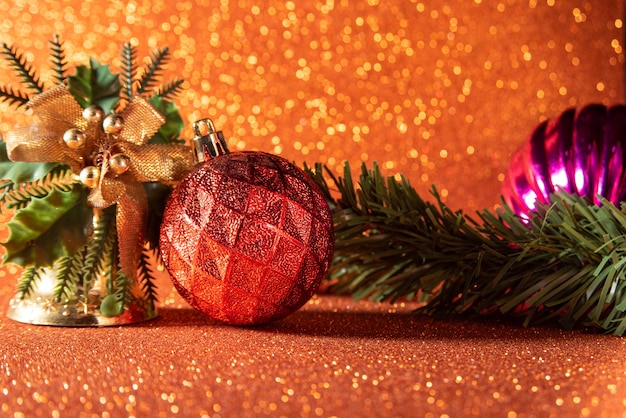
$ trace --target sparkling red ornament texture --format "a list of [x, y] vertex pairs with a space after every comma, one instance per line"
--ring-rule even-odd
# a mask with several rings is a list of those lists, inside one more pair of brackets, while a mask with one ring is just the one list
[[512, 207], [514, 211], [522, 216], [535, 208], [535, 202], [549, 203], [551, 194], [560, 189], [586, 197], [595, 203], [600, 203], [598, 196], [602, 196], [617, 205], [626, 199], [626, 105], [617, 105], [609, 107], [599, 104], [591, 104], [583, 107], [568, 109], [555, 118], [545, 121], [537, 126], [525, 143], [513, 154], [502, 190], [506, 202]]
[[334, 238], [332, 216], [326, 201], [317, 187], [302, 170], [281, 157], [261, 152], [237, 152], [218, 156], [203, 163], [190, 172], [176, 188], [167, 203], [161, 229], [160, 246], [164, 262], [178, 291], [192, 306], [217, 320], [235, 325], [250, 325], [266, 323], [285, 317], [306, 303], [318, 289], [330, 266], [334, 248]]

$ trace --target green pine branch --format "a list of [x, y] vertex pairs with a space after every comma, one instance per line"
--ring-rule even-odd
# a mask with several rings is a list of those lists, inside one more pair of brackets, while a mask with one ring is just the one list
[[332, 183], [327, 182], [320, 166], [306, 171], [323, 190], [337, 189], [338, 195], [329, 199], [335, 223], [335, 253], [331, 271], [331, 291], [352, 294], [356, 299], [368, 297], [377, 301], [396, 301], [402, 298], [416, 298], [424, 302], [421, 312], [435, 316], [502, 314], [520, 318], [523, 324], [558, 323], [566, 329], [591, 326], [621, 336], [626, 328], [626, 207], [621, 210], [605, 200], [599, 208], [580, 197], [562, 193], [554, 195], [551, 205], [539, 206], [526, 220], [519, 217], [506, 205], [496, 213], [485, 210], [476, 219], [447, 207], [433, 188], [434, 203], [422, 199], [405, 178], [384, 178], [376, 165], [370, 170], [363, 164], [357, 184], [352, 179], [350, 167], [346, 164], [343, 177], [335, 178], [327, 171]]
[[[133, 281], [124, 272], [119, 262], [114, 264], [115, 268], [115, 276], [111, 284], [109, 291], [109, 295], [102, 301], [106, 305], [105, 300], [110, 299], [114, 300], [114, 313], [118, 315], [128, 308], [132, 300], [132, 295]], [[117, 233], [112, 235], [113, 239], [112, 241], [111, 262], [117, 261], [119, 259], [118, 254], [118, 240]]]
[[111, 255], [106, 251], [108, 243], [108, 239], [110, 239], [111, 229], [115, 229], [115, 207], [113, 206], [99, 212], [99, 217], [95, 223], [94, 229], [91, 240], [89, 241], [82, 271], [83, 279], [83, 289], [89, 289], [97, 276], [101, 271], [103, 264]]
[[34, 181], [24, 182], [18, 184], [10, 183], [6, 183], [3, 192], [3, 200], [7, 208], [16, 209], [21, 209], [27, 206], [31, 202], [33, 198], [42, 198], [49, 195], [53, 190], [64, 192], [70, 191], [76, 183], [75, 176], [68, 167], [63, 166], [47, 173], [44, 177]]
[[62, 84], [66, 83], [66, 76], [65, 76], [68, 66], [68, 61], [67, 63], [64, 47], [64, 43], [60, 41], [59, 36], [55, 34], [49, 44], [50, 51], [51, 55], [50, 57], [54, 73], [54, 78], [58, 84]]
[[150, 305], [146, 308], [151, 311], [155, 310], [156, 303], [158, 303], [157, 288], [153, 270], [150, 265], [150, 254], [156, 256], [156, 250], [148, 251], [149, 250], [144, 250], [141, 255], [138, 273], [138, 280], [141, 284], [143, 292], [149, 304]]
[[24, 268], [24, 269], [18, 281], [16, 289], [16, 295], [21, 299], [27, 298], [32, 292], [36, 284], [40, 279], [39, 270], [34, 266], [28, 266]]
[[313, 180], [317, 185], [327, 202], [332, 205], [331, 210], [335, 209], [334, 203], [334, 199], [329, 187], [328, 181], [325, 179], [324, 174], [328, 175], [329, 178], [333, 185], [339, 182], [332, 172], [325, 167], [322, 166], [322, 164], [318, 163], [312, 168], [305, 163], [304, 166], [304, 170]]
[[11, 190], [15, 187], [15, 183], [12, 180], [8, 179], [0, 179], [0, 214], [6, 207], [6, 203], [5, 201], [6, 197]]
[[115, 313], [120, 314], [131, 304], [132, 295], [133, 281], [123, 271], [119, 262], [119, 251], [117, 230], [115, 224], [109, 230], [103, 251], [106, 257], [100, 257], [100, 269], [101, 273], [105, 274], [107, 278], [107, 285], [108, 295], [113, 297], [116, 302]]
[[0, 55], [4, 56], [8, 63], [11, 70], [12, 68], [24, 86], [30, 89], [35, 93], [39, 94], [44, 91], [44, 86], [37, 73], [27, 61], [23, 54], [16, 48], [5, 43], [2, 43], [0, 47]]
[[129, 101], [133, 98], [133, 84], [137, 68], [136, 65], [136, 49], [128, 42], [123, 45], [120, 56], [121, 62], [121, 68], [122, 72], [120, 78], [122, 86], [121, 93], [121, 97]]
[[108, 228], [105, 239], [102, 246], [101, 255], [98, 259], [97, 266], [97, 270], [99, 275], [106, 278], [107, 294], [111, 294], [115, 292], [115, 282], [117, 273], [118, 249], [118, 242], [117, 229], [115, 223], [113, 223], [110, 228]]
[[10, 105], [13, 105], [17, 108], [27, 107], [29, 100], [28, 95], [20, 90], [13, 89], [11, 85], [5, 85], [7, 86], [0, 85], [0, 101], [6, 102]]
[[155, 94], [163, 99], [168, 100], [172, 100], [182, 91], [183, 87], [184, 80], [180, 78], [175, 78], [160, 85], [155, 88]]
[[101, 314], [105, 316], [110, 317], [121, 315], [128, 307], [132, 300], [132, 288], [133, 284], [132, 280], [128, 278], [117, 261], [119, 259], [118, 252], [118, 238], [116, 228], [112, 227], [109, 231], [103, 251], [107, 256], [101, 257], [99, 267], [100, 273], [106, 276], [107, 295], [100, 301], [99, 309]]
[[56, 302], [60, 302], [63, 297], [69, 295], [71, 286], [71, 281], [69, 277], [69, 273], [72, 257], [68, 256], [63, 256], [54, 261], [53, 268], [55, 272], [55, 281], [56, 283], [53, 292], [53, 300]]
[[147, 93], [150, 89], [154, 89], [158, 84], [158, 79], [162, 76], [163, 66], [166, 64], [170, 57], [170, 53], [169, 48], [166, 47], [162, 48], [158, 48], [151, 52], [150, 56], [142, 74], [140, 75], [138, 83], [138, 94], [142, 94]]
[[65, 298], [70, 298], [77, 293], [76, 290], [82, 279], [82, 271], [84, 264], [85, 256], [87, 249], [86, 245], [71, 256], [65, 256], [58, 259], [54, 265], [54, 271], [56, 271], [56, 276], [55, 278], [56, 284], [52, 294], [54, 302], [60, 302]]
[[132, 280], [125, 275], [119, 265], [117, 271], [117, 276], [115, 282], [115, 291], [114, 295], [119, 302], [121, 302], [121, 309], [122, 311], [128, 308], [132, 300], [132, 290], [133, 284]]

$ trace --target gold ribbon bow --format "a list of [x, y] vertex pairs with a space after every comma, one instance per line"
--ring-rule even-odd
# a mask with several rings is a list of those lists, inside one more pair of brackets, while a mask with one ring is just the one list
[[[58, 162], [68, 165], [75, 174], [80, 175], [86, 169], [93, 169], [98, 173], [88, 197], [89, 204], [95, 208], [104, 208], [116, 204], [116, 223], [121, 270], [131, 279], [136, 278], [136, 271], [144, 243], [146, 217], [148, 210], [147, 198], [141, 182], [162, 182], [167, 183], [179, 181], [193, 167], [193, 156], [190, 148], [184, 145], [146, 144], [166, 120], [147, 100], [137, 96], [131, 100], [119, 116], [124, 123], [116, 132], [107, 132], [102, 126], [102, 118], [90, 119], [65, 86], [61, 85], [35, 96], [29, 103], [34, 115], [39, 119], [39, 123], [7, 132], [6, 140], [8, 156], [12, 161], [35, 162]], [[79, 129], [82, 141], [79, 146], [71, 147], [62, 137], [71, 129]], [[124, 170], [113, 170], [111, 166], [112, 157], [119, 159], [121, 155], [125, 165]]]

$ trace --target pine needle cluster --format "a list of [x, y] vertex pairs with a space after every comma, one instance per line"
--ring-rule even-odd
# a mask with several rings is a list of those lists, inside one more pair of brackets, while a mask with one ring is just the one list
[[159, 81], [163, 75], [164, 67], [172, 56], [168, 47], [154, 49], [146, 60], [144, 67], [140, 71], [137, 62], [137, 53], [136, 48], [129, 43], [125, 43], [122, 48], [120, 55], [122, 71], [120, 75], [122, 87], [121, 93], [121, 97], [128, 101], [130, 101], [134, 95], [145, 95], [151, 93], [165, 100], [171, 100], [181, 92], [184, 80], [176, 77], [163, 83]]
[[[120, 52], [121, 74], [117, 77], [110, 78], [96, 62], [91, 60], [91, 67], [77, 67], [77, 75], [80, 82], [76, 82], [76, 76], [68, 75], [69, 66], [66, 56], [64, 44], [56, 34], [48, 43], [53, 80], [57, 84], [68, 84], [72, 93], [78, 95], [77, 100], [81, 101], [96, 102], [100, 99], [112, 99], [119, 107], [123, 106], [135, 95], [153, 95], [152, 101], [171, 101], [181, 92], [184, 80], [176, 77], [161, 83], [165, 65], [171, 56], [169, 48], [158, 48], [151, 52], [150, 57], [146, 58], [144, 67], [139, 71], [136, 48], [129, 43], [123, 45]], [[13, 45], [2, 43], [0, 47], [0, 55], [8, 64], [18, 79], [23, 90], [14, 87], [9, 84], [0, 86], [0, 101], [4, 101], [18, 108], [27, 107], [31, 96], [41, 93], [45, 90], [45, 86], [38, 73], [27, 61], [23, 53]]]
[[403, 298], [420, 300], [424, 303], [420, 312], [434, 316], [502, 314], [520, 319], [525, 326], [543, 323], [557, 323], [568, 330], [577, 327], [595, 327], [607, 333], [623, 336], [626, 326], [626, 209], [617, 207], [604, 199], [599, 207], [581, 197], [561, 192], [553, 195], [551, 205], [540, 205], [526, 218], [519, 217], [504, 203], [496, 213], [485, 209], [474, 218], [446, 207], [433, 187], [433, 202], [423, 199], [405, 178], [383, 177], [377, 165], [370, 169], [363, 165], [357, 182], [353, 181], [349, 165], [345, 164], [343, 177], [338, 178], [320, 165], [305, 169], [320, 187], [334, 212], [336, 248], [330, 278], [330, 291], [353, 295], [355, 299], [369, 298], [373, 300], [394, 302]]

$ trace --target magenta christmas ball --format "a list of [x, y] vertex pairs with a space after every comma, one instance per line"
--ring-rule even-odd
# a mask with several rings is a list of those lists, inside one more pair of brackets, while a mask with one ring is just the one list
[[589, 198], [593, 203], [599, 203], [599, 195], [616, 204], [626, 199], [626, 186], [624, 182], [626, 154], [626, 106], [620, 105], [608, 107], [596, 103], [579, 108], [566, 110], [555, 119], [545, 121], [538, 125], [523, 145], [512, 156], [506, 177], [502, 189], [504, 199], [515, 212], [522, 215], [534, 209], [536, 202], [548, 203], [551, 194], [560, 189]]

